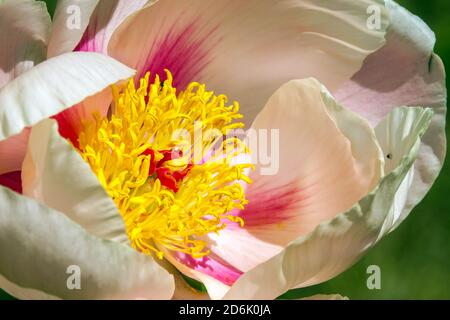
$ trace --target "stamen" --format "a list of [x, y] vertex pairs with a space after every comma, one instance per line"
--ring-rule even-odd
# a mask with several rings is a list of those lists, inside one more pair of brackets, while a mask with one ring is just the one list
[[[243, 225], [244, 221], [232, 214], [233, 209], [242, 210], [247, 202], [243, 187], [239, 180], [250, 183], [245, 171], [251, 164], [231, 165], [231, 158], [249, 151], [242, 141], [234, 137], [220, 142], [208, 138], [199, 139], [195, 137], [196, 123], [201, 123], [201, 130], [215, 129], [225, 137], [229, 129], [242, 128], [243, 124], [235, 121], [241, 118], [238, 104], [227, 105], [227, 98], [223, 95], [216, 96], [203, 85], [196, 83], [189, 84], [186, 90], [178, 93], [172, 85], [172, 74], [167, 71], [167, 80], [162, 84], [158, 76], [149, 84], [149, 73], [141, 81], [137, 89], [132, 79], [123, 91], [113, 87], [114, 101], [110, 118], [95, 117], [95, 121], [86, 122], [82, 133], [79, 137], [79, 150], [117, 206], [123, 217], [132, 246], [141, 252], [163, 258], [165, 249], [183, 252], [195, 257], [201, 257], [209, 253], [208, 245], [202, 238], [208, 234], [222, 230], [232, 221]], [[216, 150], [224, 150], [231, 144], [233, 152], [221, 154]], [[180, 138], [177, 134], [181, 129], [188, 137]], [[196, 155], [202, 160], [196, 162]]]

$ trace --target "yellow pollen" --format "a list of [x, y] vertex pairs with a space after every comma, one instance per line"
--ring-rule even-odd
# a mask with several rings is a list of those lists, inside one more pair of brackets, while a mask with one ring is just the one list
[[[243, 124], [237, 120], [241, 118], [238, 102], [227, 106], [227, 97], [223, 95], [216, 96], [203, 85], [195, 82], [189, 84], [185, 90], [178, 93], [172, 85], [172, 74], [166, 70], [167, 78], [163, 83], [157, 75], [153, 83], [149, 83], [149, 74], [142, 78], [137, 89], [132, 79], [123, 90], [113, 87], [113, 102], [110, 116], [106, 118], [96, 114], [93, 120], [85, 122], [79, 138], [79, 150], [83, 158], [87, 161], [105, 189], [114, 201], [124, 219], [126, 230], [132, 246], [141, 252], [163, 258], [166, 251], [170, 250], [187, 253], [196, 258], [209, 254], [209, 247], [203, 236], [222, 230], [232, 221], [243, 225], [244, 221], [231, 213], [236, 209], [242, 210], [247, 203], [242, 182], [252, 183], [245, 173], [247, 169], [252, 167], [251, 163], [235, 164], [230, 160], [249, 153], [248, 148], [239, 138], [226, 136], [230, 130], [242, 128]], [[204, 133], [210, 129], [226, 138], [220, 139], [205, 134], [199, 139], [196, 132], [200, 129]]]

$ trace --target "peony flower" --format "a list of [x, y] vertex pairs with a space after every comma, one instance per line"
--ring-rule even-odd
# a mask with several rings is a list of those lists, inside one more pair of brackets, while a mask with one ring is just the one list
[[[432, 52], [435, 39], [431, 30], [418, 18], [390, 0], [201, 1], [105, 1], [59, 1], [51, 32], [46, 7], [37, 1], [4, 1], [0, 5], [0, 38], [4, 44], [0, 58], [0, 178], [0, 287], [19, 298], [154, 298], [273, 299], [290, 289], [324, 282], [347, 269], [385, 235], [395, 229], [426, 194], [439, 173], [445, 154], [445, 130], [446, 94], [442, 61]], [[253, 133], [277, 132], [280, 139], [271, 141], [270, 149], [278, 152], [277, 170], [268, 174], [261, 158], [260, 142], [251, 144]], [[228, 136], [224, 139], [196, 138], [197, 129], [215, 132], [218, 137], [245, 126], [246, 136]], [[69, 7], [80, 4], [79, 28], [67, 27]], [[203, 282], [209, 295], [192, 290], [181, 275]], [[73, 269], [80, 278], [74, 289], [70, 284]], [[375, 8], [375, 26], [369, 24], [370, 8]]]

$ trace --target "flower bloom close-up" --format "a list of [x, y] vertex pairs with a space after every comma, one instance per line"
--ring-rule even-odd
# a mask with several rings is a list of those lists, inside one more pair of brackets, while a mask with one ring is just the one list
[[[332, 279], [351, 267], [372, 247], [401, 224], [432, 187], [442, 168], [446, 150], [445, 122], [446, 110], [445, 70], [442, 61], [433, 51], [436, 36], [422, 20], [391, 0], [133, 0], [60, 0], [51, 19], [44, 2], [31, 0], [0, 0], [0, 239], [0, 288], [19, 299], [275, 299], [291, 289], [315, 285]], [[68, 278], [74, 271], [79, 278], [72, 283]]]

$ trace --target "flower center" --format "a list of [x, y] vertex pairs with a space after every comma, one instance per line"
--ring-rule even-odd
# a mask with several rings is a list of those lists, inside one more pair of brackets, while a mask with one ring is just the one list
[[[149, 84], [149, 73], [141, 81], [137, 89], [132, 79], [122, 92], [113, 86], [113, 102], [110, 116], [106, 118], [95, 115], [95, 120], [85, 122], [79, 138], [79, 149], [82, 156], [89, 164], [103, 186], [114, 201], [123, 217], [131, 244], [136, 249], [147, 254], [155, 254], [162, 259], [166, 250], [180, 251], [191, 255], [196, 258], [209, 254], [207, 242], [202, 237], [225, 228], [230, 221], [243, 225], [242, 219], [234, 216], [231, 211], [243, 208], [247, 202], [241, 181], [251, 183], [244, 170], [251, 167], [251, 163], [233, 164], [236, 157], [248, 154], [248, 149], [238, 137], [229, 137], [230, 130], [242, 128], [243, 124], [235, 120], [242, 118], [238, 104], [227, 105], [227, 98], [223, 95], [216, 96], [199, 83], [191, 83], [185, 90], [178, 93], [172, 86], [172, 75], [167, 71], [167, 79], [162, 83], [157, 75], [153, 83]], [[217, 134], [203, 134], [210, 131]]]

